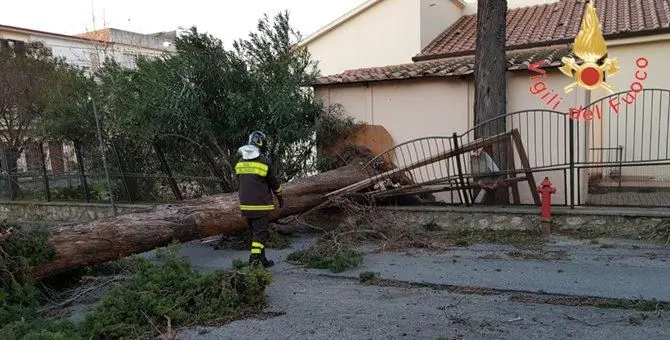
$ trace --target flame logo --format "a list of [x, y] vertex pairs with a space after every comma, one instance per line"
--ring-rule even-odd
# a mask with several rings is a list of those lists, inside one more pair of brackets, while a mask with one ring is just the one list
[[583, 61], [580, 66], [573, 57], [562, 57], [563, 66], [558, 69], [562, 72], [576, 81], [565, 87], [565, 92], [570, 92], [578, 85], [587, 90], [592, 90], [601, 87], [612, 93], [614, 89], [612, 86], [604, 82], [605, 75], [613, 75], [619, 71], [616, 58], [607, 58], [599, 63], [599, 62], [607, 53], [607, 49], [595, 7], [590, 0], [586, 7], [580, 31], [574, 40], [573, 53]]

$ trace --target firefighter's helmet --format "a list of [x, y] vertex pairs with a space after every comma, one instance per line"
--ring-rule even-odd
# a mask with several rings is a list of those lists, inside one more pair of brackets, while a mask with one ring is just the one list
[[257, 147], [261, 150], [260, 151], [264, 153], [267, 149], [267, 141], [266, 137], [264, 133], [259, 131], [254, 131], [249, 135], [248, 144], [248, 145], [252, 145]]

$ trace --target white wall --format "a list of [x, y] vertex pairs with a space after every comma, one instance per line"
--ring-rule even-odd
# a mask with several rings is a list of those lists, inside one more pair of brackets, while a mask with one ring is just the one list
[[[420, 49], [424, 48], [440, 34], [459, 19], [464, 13], [463, 11], [465, 7], [461, 8], [453, 0], [420, 0]], [[414, 53], [418, 54], [419, 50]]]
[[163, 51], [155, 49], [138, 46], [124, 44], [99, 42], [75, 38], [63, 37], [57, 35], [41, 34], [34, 32], [25, 32], [7, 31], [0, 29], [0, 38], [27, 41], [40, 41], [50, 48], [55, 56], [65, 58], [68, 63], [80, 67], [92, 68], [103, 63], [106, 57], [113, 57], [122, 65], [126, 67], [134, 67], [134, 58], [136, 55], [159, 56]]
[[322, 75], [338, 74], [351, 69], [374, 67], [412, 62], [411, 58], [420, 53], [422, 48], [459, 18], [464, 10], [452, 0], [385, 0], [379, 2], [366, 10], [306, 44], [314, 59], [319, 62], [319, 68]]
[[[637, 96], [633, 104], [627, 105], [624, 99], [630, 101], [631, 97], [622, 95], [613, 100], [613, 105], [618, 105], [618, 113], [612, 109], [608, 99], [601, 101], [603, 119], [593, 119], [590, 131], [593, 137], [589, 140], [593, 147], [623, 147], [623, 159], [629, 162], [634, 161], [638, 162], [662, 160], [670, 158], [670, 144], [668, 136], [668, 126], [670, 126], [670, 94], [664, 90]], [[646, 58], [649, 64], [643, 71], [647, 73], [647, 78], [639, 82], [647, 89], [670, 89], [670, 69], [665, 61], [670, 50], [670, 40], [640, 43], [624, 46], [610, 46], [608, 50], [609, 56], [617, 58], [620, 71], [605, 81], [614, 87], [614, 93], [629, 91], [632, 83], [636, 82], [635, 74], [637, 70], [636, 61], [640, 56]], [[642, 175], [643, 176], [667, 181], [670, 171], [667, 165], [641, 168], [627, 167], [623, 169], [622, 176], [632, 178]], [[591, 161], [597, 162], [610, 160], [617, 161], [614, 152], [601, 151], [603, 152], [593, 152]], [[595, 90], [592, 95], [594, 101], [609, 97], [610, 93], [603, 90]], [[606, 175], [617, 168], [592, 169], [590, 173]], [[644, 73], [639, 73], [640, 77], [644, 79]]]
[[417, 54], [420, 49], [418, 38], [420, 29], [419, 22], [420, 15], [419, 8], [414, 0], [383, 0], [322, 36], [308, 44], [308, 48], [315, 60], [319, 61], [319, 68], [322, 75], [327, 75], [340, 73], [346, 70], [367, 67], [410, 62], [412, 57]]

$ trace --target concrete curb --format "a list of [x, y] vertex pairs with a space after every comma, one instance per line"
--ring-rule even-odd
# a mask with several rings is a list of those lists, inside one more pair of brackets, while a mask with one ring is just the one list
[[[579, 215], [602, 216], [631, 217], [647, 217], [670, 218], [670, 209], [664, 208], [635, 208], [613, 207], [575, 207], [573, 210], [568, 207], [559, 206], [557, 207], [552, 207], [551, 214], [556, 215], [572, 216]], [[517, 207], [513, 206], [505, 207], [493, 207], [479, 206], [471, 207], [449, 206], [386, 206], [379, 209], [396, 211], [417, 212], [432, 212], [445, 213], [449, 212], [458, 213], [483, 213], [506, 214], [540, 215], [540, 207], [532, 206], [525, 206]]]

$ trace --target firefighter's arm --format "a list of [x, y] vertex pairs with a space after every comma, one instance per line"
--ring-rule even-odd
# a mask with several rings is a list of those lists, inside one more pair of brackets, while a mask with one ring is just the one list
[[269, 187], [272, 191], [275, 196], [276, 196], [279, 203], [279, 207], [282, 208], [284, 204], [282, 193], [282, 188], [277, 176], [276, 169], [273, 164], [269, 164], [269, 166], [267, 178]]

